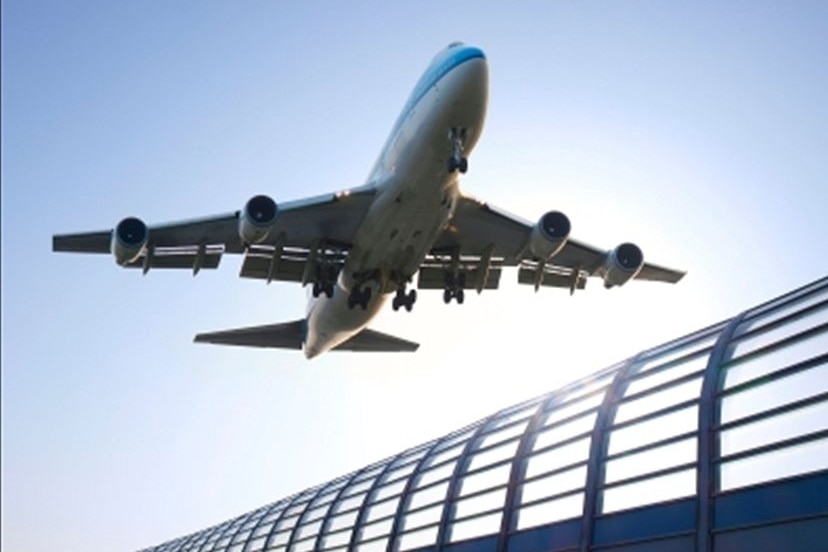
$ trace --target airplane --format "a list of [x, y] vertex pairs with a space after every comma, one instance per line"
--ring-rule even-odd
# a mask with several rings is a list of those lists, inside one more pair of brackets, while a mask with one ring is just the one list
[[584, 288], [588, 277], [602, 278], [605, 288], [620, 286], [633, 279], [677, 283], [686, 273], [644, 262], [641, 248], [627, 241], [608, 251], [571, 239], [569, 217], [557, 210], [545, 212], [535, 224], [461, 192], [458, 179], [469, 169], [469, 157], [482, 133], [488, 102], [488, 63], [482, 49], [455, 41], [436, 55], [413, 89], [364, 185], [347, 190], [279, 204], [266, 194], [251, 197], [240, 210], [222, 215], [149, 226], [137, 217], [125, 217], [111, 230], [53, 236], [53, 251], [112, 254], [119, 265], [147, 272], [152, 269], [189, 269], [195, 275], [205, 269], [216, 269], [224, 253], [243, 255], [240, 277], [271, 281], [295, 282], [310, 288], [306, 317], [291, 322], [197, 334], [194, 342], [302, 350], [308, 360], [328, 351], [416, 351], [419, 344], [366, 328], [392, 295], [392, 309], [412, 311], [419, 290], [442, 290], [444, 303], [464, 303], [465, 291], [497, 290], [504, 267], [517, 267], [519, 284], [570, 289], [570, 293]]

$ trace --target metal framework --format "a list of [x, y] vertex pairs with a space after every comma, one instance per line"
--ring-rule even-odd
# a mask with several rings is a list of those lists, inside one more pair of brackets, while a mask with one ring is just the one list
[[782, 541], [788, 550], [820, 549], [828, 532], [828, 276], [722, 322], [637, 355], [557, 391], [505, 409], [460, 430], [347, 475], [201, 531], [149, 548], [144, 552], [392, 552], [453, 550], [458, 552], [585, 551], [605, 548], [713, 551], [738, 549], [771, 550]]

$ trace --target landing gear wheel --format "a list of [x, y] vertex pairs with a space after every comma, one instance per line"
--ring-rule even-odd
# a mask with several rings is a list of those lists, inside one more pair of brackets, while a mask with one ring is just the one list
[[319, 283], [315, 282], [314, 281], [312, 288], [312, 295], [314, 298], [318, 298], [321, 292]]
[[326, 285], [325, 285], [323, 290], [325, 295], [329, 298], [333, 297], [334, 289], [334, 285], [330, 283]]
[[443, 295], [443, 299], [445, 304], [449, 304], [451, 301], [453, 296], [452, 292], [453, 291], [449, 289], [445, 289]]
[[456, 299], [458, 304], [462, 305], [464, 302], [464, 290], [461, 288], [455, 291], [455, 297]]
[[461, 157], [458, 164], [458, 170], [459, 170], [461, 174], [465, 174], [467, 172], [468, 168], [468, 162], [467, 158], [463, 157]]
[[357, 305], [361, 306], [363, 310], [366, 310], [371, 298], [371, 288], [369, 287], [362, 288], [354, 287], [349, 294], [347, 302], [349, 309], [353, 309]]
[[401, 307], [405, 307], [406, 311], [410, 313], [417, 298], [417, 294], [415, 289], [410, 290], [407, 294], [405, 291], [405, 287], [400, 287], [397, 291], [392, 303], [393, 310], [396, 311]]

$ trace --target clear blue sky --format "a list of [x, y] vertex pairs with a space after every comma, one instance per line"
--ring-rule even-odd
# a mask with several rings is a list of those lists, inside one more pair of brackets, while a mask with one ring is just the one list
[[[828, 272], [828, 63], [827, 2], [398, 2], [213, 2], [4, 0], [2, 7], [2, 547], [3, 551], [134, 550], [205, 527], [413, 446], [679, 335], [720, 320]], [[225, 257], [220, 270], [203, 274], [126, 272], [108, 258], [51, 254], [51, 234], [108, 228], [128, 214], [153, 223], [234, 210], [256, 192], [287, 200], [362, 184], [407, 94], [434, 54], [455, 39], [482, 47], [489, 57], [491, 84], [488, 123], [462, 184], [466, 191], [532, 220], [552, 207], [568, 213], [578, 238], [607, 248], [626, 240], [638, 242], [649, 260], [689, 270], [679, 286], [634, 284], [607, 293], [597, 281], [571, 299], [565, 291], [523, 289], [513, 284], [446, 308], [438, 294], [423, 294], [413, 314], [385, 312], [374, 327], [423, 343], [419, 353], [408, 356], [328, 354], [308, 364], [299, 353], [196, 346], [190, 340], [201, 331], [295, 319], [304, 313], [305, 293], [294, 285], [241, 281], [238, 258]]]

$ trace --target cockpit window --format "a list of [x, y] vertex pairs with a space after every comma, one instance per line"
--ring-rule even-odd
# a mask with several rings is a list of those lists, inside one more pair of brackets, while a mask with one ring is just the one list
[[458, 47], [463, 46], [463, 42], [457, 41], [450, 43], [448, 47], [449, 49]]

